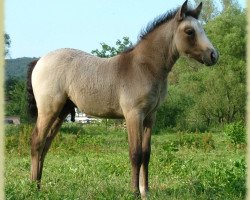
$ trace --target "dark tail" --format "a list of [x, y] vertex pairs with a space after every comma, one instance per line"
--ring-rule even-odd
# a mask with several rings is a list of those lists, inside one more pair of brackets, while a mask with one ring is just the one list
[[27, 76], [27, 80], [26, 84], [27, 88], [27, 93], [28, 109], [27, 107], [28, 111], [29, 117], [33, 119], [37, 117], [37, 110], [36, 101], [34, 96], [32, 84], [31, 79], [32, 74], [33, 70], [39, 59], [33, 61], [28, 64]]

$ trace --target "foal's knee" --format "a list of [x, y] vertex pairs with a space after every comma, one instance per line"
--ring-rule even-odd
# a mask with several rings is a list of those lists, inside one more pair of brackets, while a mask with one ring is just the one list
[[151, 151], [150, 148], [148, 149], [144, 149], [142, 155], [142, 161], [144, 164], [148, 164], [150, 159], [150, 155]]
[[130, 151], [130, 157], [132, 164], [132, 165], [139, 166], [141, 165], [142, 161], [142, 150], [140, 149], [136, 149], [138, 150], [134, 150]]

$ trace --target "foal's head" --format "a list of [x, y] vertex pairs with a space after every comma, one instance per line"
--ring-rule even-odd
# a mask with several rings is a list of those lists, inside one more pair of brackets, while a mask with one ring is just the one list
[[174, 18], [176, 26], [174, 37], [174, 44], [176, 49], [180, 55], [185, 55], [191, 57], [203, 64], [210, 66], [216, 64], [218, 58], [218, 54], [214, 47], [208, 39], [201, 25], [198, 20], [198, 18], [202, 8], [202, 4], [201, 2], [197, 8], [192, 10], [188, 9], [187, 4], [187, 0], [186, 0], [176, 14]]

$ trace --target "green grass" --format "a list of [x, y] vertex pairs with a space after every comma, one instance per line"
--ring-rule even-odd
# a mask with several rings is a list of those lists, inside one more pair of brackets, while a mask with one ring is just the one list
[[[5, 181], [5, 187], [6, 199], [70, 199], [99, 199], [103, 200], [118, 199], [134, 199], [130, 189], [130, 165], [128, 151], [127, 135], [124, 129], [107, 128], [101, 125], [89, 125], [85, 126], [69, 125], [64, 125], [54, 142], [45, 160], [42, 182], [42, 190], [37, 192], [36, 185], [29, 180], [30, 169], [29, 141], [31, 126], [9, 127], [6, 128]], [[152, 136], [152, 151], [150, 165], [150, 194], [149, 199], [237, 199], [244, 199], [246, 191], [245, 186], [246, 165], [245, 160], [245, 153], [246, 151], [244, 147], [238, 148], [231, 144], [229, 139], [224, 133], [185, 133], [179, 132], [170, 134], [162, 132], [160, 134]]]

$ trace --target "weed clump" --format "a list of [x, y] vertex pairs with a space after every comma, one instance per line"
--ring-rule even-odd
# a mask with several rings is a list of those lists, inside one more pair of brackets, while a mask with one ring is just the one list
[[227, 137], [228, 137], [230, 141], [235, 147], [239, 147], [247, 145], [246, 144], [246, 130], [244, 125], [240, 120], [239, 122], [235, 122], [228, 125], [226, 125], [224, 132]]

